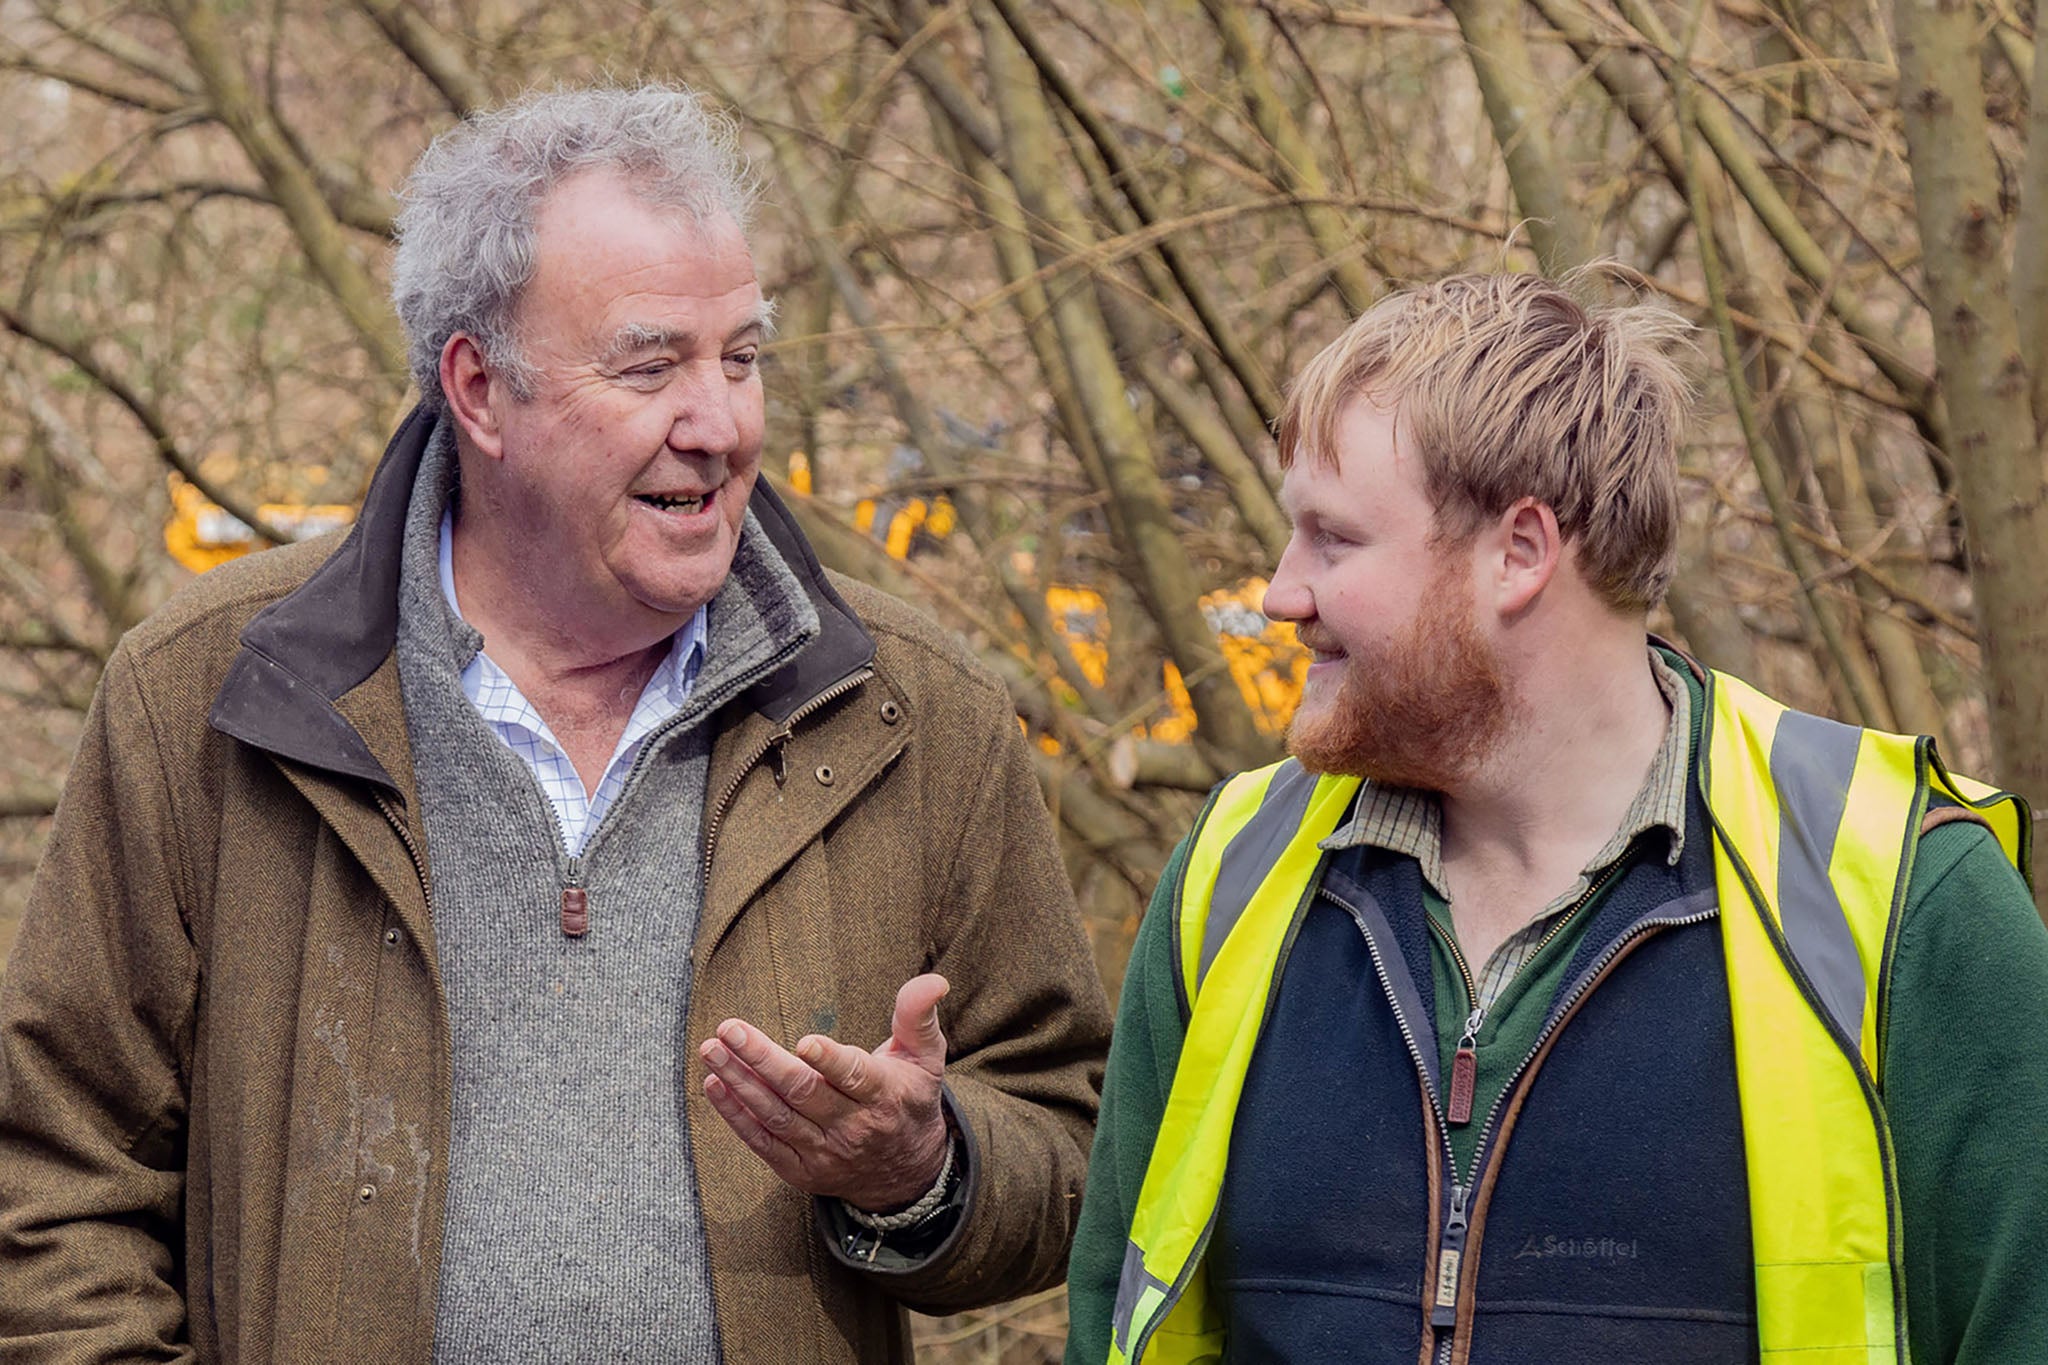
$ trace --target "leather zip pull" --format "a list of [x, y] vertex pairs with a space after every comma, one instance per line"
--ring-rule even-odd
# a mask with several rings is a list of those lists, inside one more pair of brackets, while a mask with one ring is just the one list
[[1446, 1114], [1449, 1123], [1461, 1125], [1471, 1121], [1476, 1083], [1476, 1035], [1484, 1021], [1485, 1009], [1474, 1009], [1468, 1017], [1465, 1028], [1454, 1054]]
[[560, 926], [563, 936], [571, 938], [583, 937], [587, 932], [589, 919], [587, 891], [581, 884], [581, 859], [572, 857], [568, 864], [568, 879], [561, 892], [560, 913]]

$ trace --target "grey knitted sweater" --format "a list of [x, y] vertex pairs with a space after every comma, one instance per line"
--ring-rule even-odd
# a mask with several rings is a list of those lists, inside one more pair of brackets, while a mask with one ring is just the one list
[[[437, 437], [423, 464], [409, 510], [402, 569], [398, 664], [428, 845], [433, 919], [449, 1004], [453, 1077], [450, 1161], [435, 1346], [436, 1365], [542, 1360], [561, 1362], [717, 1361], [720, 1350], [682, 1095], [692, 1039], [683, 1037], [701, 889], [698, 859], [712, 716], [721, 704], [792, 657], [819, 629], [815, 610], [749, 515], [730, 579], [713, 603], [706, 659], [686, 708], [649, 739], [627, 783], [576, 861], [567, 858], [555, 814], [526, 765], [501, 743], [461, 691], [459, 673], [485, 642], [449, 610], [438, 585], [438, 525], [455, 483], [453, 442]], [[569, 939], [560, 932], [561, 889], [573, 883], [587, 888], [589, 933]]]

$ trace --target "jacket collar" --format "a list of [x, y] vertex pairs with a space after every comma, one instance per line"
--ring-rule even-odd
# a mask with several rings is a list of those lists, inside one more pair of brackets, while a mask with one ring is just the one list
[[[372, 677], [393, 651], [397, 635], [400, 550], [413, 485], [436, 421], [436, 410], [420, 404], [401, 422], [377, 468], [356, 521], [334, 553], [298, 588], [260, 610], [245, 628], [209, 717], [212, 728], [268, 753], [403, 792], [357, 728], [335, 704]], [[749, 508], [819, 613], [821, 633], [791, 661], [747, 690], [739, 703], [779, 723], [831, 685], [873, 662], [875, 642], [831, 584], [789, 510], [762, 479], [756, 481]]]

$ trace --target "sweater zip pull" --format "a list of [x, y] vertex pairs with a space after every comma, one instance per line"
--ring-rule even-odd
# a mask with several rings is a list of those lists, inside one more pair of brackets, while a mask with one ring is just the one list
[[580, 855], [568, 858], [566, 880], [561, 892], [560, 911], [560, 929], [565, 938], [578, 938], [586, 935], [588, 927], [588, 894], [582, 883], [582, 860]]
[[1472, 1116], [1476, 1081], [1476, 1036], [1485, 1021], [1485, 1008], [1475, 1008], [1469, 1015], [1454, 1054], [1446, 1117], [1449, 1123], [1459, 1125], [1469, 1122]]
[[1462, 1255], [1467, 1229], [1466, 1206], [1469, 1190], [1467, 1186], [1452, 1184], [1450, 1212], [1441, 1239], [1434, 1298], [1430, 1319], [1431, 1325], [1440, 1330], [1455, 1326]]

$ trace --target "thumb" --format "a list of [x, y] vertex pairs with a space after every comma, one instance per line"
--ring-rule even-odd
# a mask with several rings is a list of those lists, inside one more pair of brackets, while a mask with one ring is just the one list
[[939, 1022], [938, 1004], [951, 988], [946, 978], [933, 972], [913, 978], [900, 988], [896, 998], [892, 1023], [891, 1043], [894, 1051], [919, 1065], [935, 1076], [942, 1074], [946, 1056], [946, 1042]]

